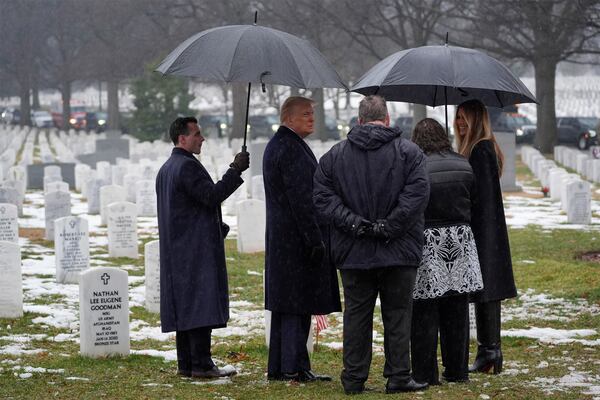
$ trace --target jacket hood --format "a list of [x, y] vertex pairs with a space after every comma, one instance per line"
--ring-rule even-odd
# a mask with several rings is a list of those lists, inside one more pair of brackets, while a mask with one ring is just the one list
[[380, 125], [370, 124], [365, 124], [363, 125], [356, 125], [349, 132], [347, 137], [350, 142], [365, 150], [373, 150], [378, 148], [400, 136], [402, 132], [400, 129], [392, 127], [388, 127]]

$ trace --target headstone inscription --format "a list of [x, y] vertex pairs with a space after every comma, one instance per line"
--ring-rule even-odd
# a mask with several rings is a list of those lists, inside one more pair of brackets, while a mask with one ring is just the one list
[[589, 182], [583, 181], [572, 181], [567, 184], [567, 194], [568, 198], [567, 205], [567, 217], [568, 223], [579, 224], [589, 224], [591, 221], [591, 186]]
[[80, 273], [89, 268], [89, 242], [88, 223], [86, 219], [75, 216], [69, 216], [56, 219], [54, 226], [54, 236], [56, 267], [56, 281], [60, 283], [78, 283]]
[[107, 206], [115, 202], [121, 202], [126, 200], [126, 193], [124, 188], [120, 186], [116, 185], [107, 185], [100, 188], [100, 206], [101, 222], [104, 226], [107, 222]]
[[56, 191], [54, 192], [46, 193], [44, 197], [45, 207], [45, 240], [54, 240], [54, 221], [59, 218], [69, 216], [71, 215], [71, 208], [70, 195], [68, 192]]
[[128, 273], [117, 268], [99, 267], [86, 270], [81, 275], [79, 288], [80, 296], [80, 351], [82, 355], [95, 358], [116, 355], [127, 356], [130, 350], [128, 286]]
[[136, 198], [137, 212], [138, 216], [147, 217], [153, 217], [157, 215], [157, 199], [154, 180], [141, 180], [136, 183]]
[[19, 245], [11, 242], [0, 241], [0, 318], [15, 318], [23, 316], [23, 300], [22, 281], [21, 254]]
[[145, 307], [149, 312], [158, 313], [160, 312], [160, 258], [159, 239], [146, 243], [144, 248], [145, 260]]
[[108, 245], [110, 257], [126, 257], [138, 259], [137, 222], [137, 209], [135, 204], [127, 202], [116, 202], [109, 205], [107, 209], [108, 229]]
[[7, 203], [0, 203], [0, 241], [12, 242], [18, 244], [18, 219], [17, 208], [15, 205]]

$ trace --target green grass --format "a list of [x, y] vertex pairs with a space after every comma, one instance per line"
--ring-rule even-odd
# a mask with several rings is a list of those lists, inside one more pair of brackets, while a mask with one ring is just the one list
[[[78, 345], [72, 342], [33, 341], [33, 348], [45, 349], [43, 353], [17, 357], [2, 355], [3, 359], [20, 360], [16, 365], [66, 370], [62, 373], [33, 373], [32, 378], [22, 379], [17, 375], [26, 371], [13, 371], [11, 364], [0, 364], [5, 369], [0, 374], [1, 397], [21, 399], [40, 398], [83, 399], [160, 399], [165, 398], [188, 399], [286, 399], [345, 398], [338, 379], [342, 364], [342, 353], [322, 346], [311, 356], [314, 370], [332, 375], [334, 382], [300, 385], [290, 385], [278, 382], [267, 383], [265, 377], [267, 354], [263, 337], [229, 337], [213, 347], [213, 356], [219, 360], [237, 365], [242, 374], [233, 378], [233, 383], [225, 385], [196, 384], [191, 379], [176, 377], [176, 363], [149, 356], [133, 355], [126, 358], [88, 359], [78, 355]], [[598, 303], [599, 270], [597, 265], [576, 260], [578, 253], [596, 248], [595, 234], [570, 230], [547, 232], [535, 228], [510, 231], [516, 281], [520, 291], [529, 288], [571, 298], [585, 297]], [[599, 367], [582, 345], [548, 346], [531, 339], [504, 338], [503, 345], [507, 369], [511, 369], [510, 361], [518, 362], [517, 371], [529, 367], [530, 374], [492, 376], [488, 375], [472, 375], [469, 384], [447, 384], [431, 388], [417, 398], [422, 399], [478, 399], [481, 393], [493, 398], [520, 399], [537, 399], [544, 395], [539, 389], [525, 384], [537, 377], [557, 378], [569, 373], [563, 362], [551, 360], [565, 357], [564, 351], [568, 351], [568, 356], [579, 361], [577, 371], [598, 371]], [[236, 295], [235, 299], [250, 301], [260, 306], [262, 302], [262, 277], [248, 274], [248, 270], [262, 272], [264, 265], [264, 254], [240, 254], [235, 251], [235, 241], [229, 240], [226, 245], [231, 293]], [[0, 335], [37, 334], [43, 333], [52, 336], [70, 331], [53, 328], [45, 329], [31, 320], [39, 315], [27, 313], [22, 319], [0, 320]], [[600, 324], [600, 317], [587, 315], [567, 324], [533, 320], [508, 324], [504, 327], [549, 326], [565, 329], [597, 328]], [[367, 387], [375, 390], [360, 397], [365, 399], [384, 398], [383, 357], [375, 354]], [[153, 326], [158, 326], [159, 317], [140, 307], [132, 307], [131, 319], [142, 320]], [[147, 340], [131, 343], [132, 349], [173, 349], [174, 343]], [[563, 393], [555, 392], [550, 398], [565, 399], [581, 399], [581, 389]], [[41, 298], [36, 303], [45, 304], [60, 301], [60, 296], [54, 295]], [[143, 265], [143, 258], [134, 262], [129, 259], [108, 259], [115, 263]], [[68, 377], [87, 377], [90, 381], [68, 381]], [[548, 368], [535, 369], [541, 361], [550, 361]], [[394, 398], [415, 398], [407, 393]], [[522, 264], [521, 260], [533, 260], [536, 264]], [[0, 341], [0, 347], [10, 342]]]

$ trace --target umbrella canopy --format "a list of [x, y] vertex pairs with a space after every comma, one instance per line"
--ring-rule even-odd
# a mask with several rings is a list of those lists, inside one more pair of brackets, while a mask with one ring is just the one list
[[337, 73], [323, 55], [307, 41], [290, 34], [270, 28], [254, 25], [231, 25], [206, 30], [194, 35], [182, 43], [164, 59], [157, 69], [160, 73], [193, 77], [205, 82], [237, 82], [275, 84], [301, 88], [347, 88]]
[[479, 51], [466, 48], [443, 45], [441, 46], [425, 46], [404, 50], [391, 55], [374, 66], [357, 81], [351, 90], [366, 95], [378, 94], [390, 101], [401, 101], [432, 106], [458, 104], [470, 99], [478, 99], [487, 106], [498, 107], [521, 103], [532, 103], [536, 101], [525, 85], [505, 66], [495, 59]]

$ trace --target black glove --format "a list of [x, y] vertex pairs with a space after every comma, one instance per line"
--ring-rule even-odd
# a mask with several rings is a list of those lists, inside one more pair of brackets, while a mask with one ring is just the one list
[[226, 224], [222, 222], [221, 225], [221, 230], [223, 238], [226, 238], [227, 234], [229, 233], [230, 229], [229, 225]]
[[372, 228], [372, 223], [366, 219], [362, 219], [358, 226], [353, 226], [352, 232], [353, 236], [357, 238], [370, 235]]
[[241, 152], [237, 154], [236, 154], [233, 161], [230, 165], [230, 167], [240, 172], [240, 173], [248, 169], [250, 164], [249, 156], [249, 152]]
[[387, 225], [387, 221], [384, 219], [380, 219], [371, 224], [371, 235], [376, 238], [378, 239], [382, 239], [386, 241], [387, 241], [391, 238], [389, 234], [386, 230]]
[[316, 267], [320, 266], [322, 262], [325, 255], [325, 247], [323, 242], [320, 242], [319, 244], [310, 248], [309, 259], [309, 264], [314, 267]]

